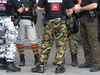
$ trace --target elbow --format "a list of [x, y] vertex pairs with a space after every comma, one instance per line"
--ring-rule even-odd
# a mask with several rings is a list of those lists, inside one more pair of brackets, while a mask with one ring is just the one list
[[24, 7], [22, 7], [16, 10], [20, 13], [22, 13], [24, 11]]
[[42, 11], [44, 9], [37, 6], [37, 11]]
[[40, 9], [37, 5], [37, 11], [40, 11], [41, 9], [41, 7]]
[[24, 11], [19, 11], [17, 12], [22, 13]]
[[40, 11], [40, 9], [37, 9], [37, 11]]
[[96, 9], [98, 5], [97, 3], [94, 3], [93, 7], [94, 5], [94, 9]]

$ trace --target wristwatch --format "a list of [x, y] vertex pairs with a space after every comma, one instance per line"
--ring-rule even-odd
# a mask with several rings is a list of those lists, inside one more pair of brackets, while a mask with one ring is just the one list
[[83, 11], [82, 6], [80, 10], [82, 12]]

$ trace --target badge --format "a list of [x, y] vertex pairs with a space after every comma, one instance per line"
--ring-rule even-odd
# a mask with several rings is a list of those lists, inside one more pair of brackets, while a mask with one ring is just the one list
[[54, 11], [58, 11], [59, 9], [59, 3], [51, 3], [51, 10]]
[[0, 3], [7, 3], [7, 0], [0, 0]]
[[49, 0], [46, 2], [51, 3], [62, 3], [64, 1], [62, 0]]
[[0, 11], [5, 11], [6, 9], [7, 8], [3, 5], [5, 4], [0, 4]]
[[27, 7], [25, 7], [25, 11], [29, 11], [29, 8]]

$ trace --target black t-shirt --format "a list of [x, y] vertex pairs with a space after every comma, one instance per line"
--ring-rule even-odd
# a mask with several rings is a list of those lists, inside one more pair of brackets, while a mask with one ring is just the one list
[[22, 7], [22, 2], [21, 4], [20, 0], [10, 0], [14, 5], [16, 9], [18, 9]]
[[[69, 9], [73, 7], [74, 7], [74, 5], [72, 1], [73, 0], [65, 0], [67, 7], [67, 9]], [[45, 7], [45, 4], [47, 0], [39, 0], [37, 6], [41, 8]]]
[[[98, 3], [100, 1], [98, 0], [88, 0], [90, 3], [90, 4], [93, 3]], [[82, 5], [80, 6], [86, 6], [87, 4], [87, 0], [83, 0], [82, 1]]]
[[76, 0], [72, 0], [74, 4], [77, 4], [79, 2]]
[[[89, 2], [89, 4], [87, 4], [87, 0], [82, 0], [82, 4], [81, 5], [82, 7], [88, 5], [92, 3], [99, 3], [99, 0], [88, 0]], [[86, 15], [87, 13], [87, 11], [84, 11], [80, 14]]]

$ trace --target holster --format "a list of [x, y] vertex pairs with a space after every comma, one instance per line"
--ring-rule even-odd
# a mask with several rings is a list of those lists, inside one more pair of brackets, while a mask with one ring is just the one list
[[12, 18], [11, 16], [11, 21], [13, 21], [14, 26], [15, 26], [19, 25], [20, 17], [13, 16]]
[[37, 13], [36, 11], [32, 17], [32, 20], [36, 26], [38, 16]]
[[43, 15], [42, 22], [43, 26], [46, 26], [46, 23], [45, 23], [47, 19], [44, 13], [41, 14]]
[[43, 18], [42, 21], [43, 26], [46, 26], [46, 22], [45, 24], [46, 18]]
[[70, 22], [70, 15], [66, 14], [68, 15], [63, 16], [62, 19], [63, 20], [65, 20], [66, 26], [69, 26]]
[[71, 28], [67, 28], [70, 30], [70, 34], [75, 34], [80, 31], [79, 30], [81, 20], [81, 16], [77, 15], [73, 14], [75, 15], [72, 15], [73, 19], [73, 24], [75, 25]]

